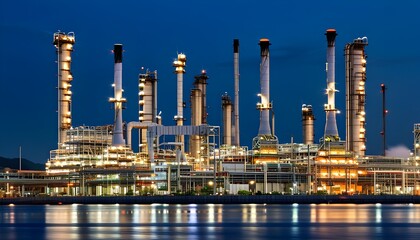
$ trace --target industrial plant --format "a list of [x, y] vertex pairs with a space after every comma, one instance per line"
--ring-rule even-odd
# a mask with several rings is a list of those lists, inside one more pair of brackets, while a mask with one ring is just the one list
[[[345, 45], [343, 53], [337, 55], [345, 57], [345, 73], [338, 73], [345, 76], [345, 106], [346, 130], [345, 139], [339, 136], [336, 115], [339, 111], [335, 103], [336, 84], [335, 80], [336, 44], [337, 31], [329, 28], [326, 32], [326, 81], [325, 128], [323, 136], [315, 140], [315, 124], [314, 107], [309, 103], [302, 105], [301, 114], [303, 142], [280, 143], [274, 128], [273, 103], [270, 99], [270, 41], [266, 38], [260, 38], [260, 89], [255, 114], [259, 114], [259, 124], [258, 133], [253, 139], [249, 139], [250, 146], [240, 143], [239, 80], [239, 39], [233, 39], [233, 66], [234, 98], [225, 93], [221, 96], [222, 124], [208, 122], [207, 90], [209, 77], [204, 69], [196, 75], [187, 102], [183, 91], [184, 74], [187, 70], [187, 55], [179, 52], [172, 64], [174, 71], [173, 81], [177, 83], [174, 125], [169, 126], [163, 125], [158, 103], [158, 71], [142, 70], [138, 76], [138, 99], [124, 99], [122, 86], [123, 54], [123, 44], [114, 44], [114, 95], [108, 99], [114, 109], [113, 122], [103, 126], [72, 126], [72, 109], [81, 106], [72, 106], [72, 84], [78, 84], [73, 78], [71, 66], [73, 47], [76, 43], [75, 33], [56, 32], [53, 36], [53, 44], [56, 48], [58, 73], [57, 148], [50, 151], [50, 156], [46, 164], [46, 171], [36, 175], [41, 181], [12, 181], [14, 174], [10, 173], [11, 182], [7, 184], [7, 192], [21, 195], [31, 187], [42, 194], [53, 196], [166, 195], [181, 194], [212, 195], [239, 194], [348, 194], [407, 194], [420, 195], [420, 123], [414, 125], [413, 154], [408, 158], [366, 155], [366, 95], [367, 65], [365, 49], [368, 45], [367, 37], [357, 38]], [[138, 121], [129, 121], [124, 118], [125, 105], [127, 101], [138, 102]], [[191, 116], [185, 116], [184, 107], [191, 107]], [[138, 138], [138, 146], [133, 146], [133, 138]], [[324, 121], [318, 116], [318, 124]], [[185, 125], [187, 117], [191, 125]]]

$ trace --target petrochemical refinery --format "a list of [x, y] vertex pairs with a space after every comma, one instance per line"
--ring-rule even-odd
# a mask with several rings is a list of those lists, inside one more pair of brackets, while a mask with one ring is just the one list
[[[75, 33], [56, 32], [52, 39], [57, 52], [58, 82], [58, 147], [50, 152], [50, 157], [46, 164], [46, 171], [37, 175], [45, 181], [36, 186], [40, 193], [53, 196], [62, 195], [77, 196], [203, 194], [237, 194], [241, 192], [252, 194], [409, 194], [420, 195], [420, 123], [413, 125], [414, 140], [412, 157], [404, 158], [366, 155], [366, 117], [365, 106], [366, 100], [365, 87], [367, 67], [365, 50], [369, 40], [365, 37], [355, 39], [344, 46], [345, 73], [339, 73], [345, 77], [346, 109], [345, 139], [340, 138], [336, 118], [338, 111], [335, 105], [336, 81], [335, 60], [336, 56], [335, 41], [337, 34], [335, 29], [327, 29], [326, 34], [326, 80], [325, 128], [324, 135], [317, 141], [314, 134], [315, 118], [312, 104], [302, 104], [302, 143], [279, 143], [274, 127], [273, 103], [270, 99], [270, 41], [266, 38], [260, 38], [260, 91], [255, 113], [260, 115], [258, 135], [249, 140], [251, 147], [240, 144], [240, 136], [239, 89], [240, 78], [239, 67], [239, 39], [233, 39], [233, 68], [234, 96], [233, 100], [227, 93], [221, 96], [222, 124], [208, 122], [207, 113], [207, 73], [204, 69], [195, 77], [189, 100], [191, 110], [190, 125], [186, 125], [184, 110], [186, 106], [183, 89], [184, 75], [187, 69], [187, 55], [179, 52], [172, 64], [177, 85], [174, 125], [170, 126], [163, 125], [158, 103], [158, 71], [143, 70], [138, 77], [138, 99], [124, 99], [122, 86], [123, 54], [123, 44], [114, 44], [114, 96], [108, 98], [114, 109], [114, 121], [104, 126], [72, 126], [72, 109], [81, 106], [72, 106], [71, 84], [78, 84], [73, 78], [71, 67], [73, 46], [76, 42]], [[138, 121], [123, 119], [126, 101], [138, 101]], [[31, 183], [14, 182], [15, 190], [11, 190], [8, 183], [7, 192], [23, 193]], [[133, 146], [133, 133], [138, 140], [138, 146]]]

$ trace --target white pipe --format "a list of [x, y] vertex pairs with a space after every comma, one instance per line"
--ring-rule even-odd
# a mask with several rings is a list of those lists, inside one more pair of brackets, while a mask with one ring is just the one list
[[158, 125], [156, 123], [148, 122], [129, 122], [127, 125], [127, 144], [130, 149], [132, 145], [132, 130], [133, 128], [140, 129], [148, 129], [146, 128], [150, 126], [154, 126]]

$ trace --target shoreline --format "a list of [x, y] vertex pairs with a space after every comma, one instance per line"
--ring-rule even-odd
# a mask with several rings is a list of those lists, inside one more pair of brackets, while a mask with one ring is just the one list
[[420, 204], [420, 196], [406, 195], [253, 195], [249, 196], [239, 195], [232, 195], [216, 196], [212, 195], [210, 196], [73, 196], [51, 197], [30, 197], [8, 198], [0, 198], [0, 205], [41, 205], [88, 204], [295, 204], [293, 203], [302, 204], [374, 204], [378, 203], [383, 204]]

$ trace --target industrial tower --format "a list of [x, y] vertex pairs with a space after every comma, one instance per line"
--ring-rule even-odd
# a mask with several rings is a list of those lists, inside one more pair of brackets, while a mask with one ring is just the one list
[[114, 82], [113, 86], [114, 90], [114, 97], [110, 98], [108, 102], [114, 103], [114, 118], [112, 144], [114, 146], [125, 146], [125, 141], [123, 137], [123, 127], [122, 116], [123, 104], [126, 100], [122, 95], [123, 91], [122, 86], [122, 44], [114, 44]]
[[57, 109], [58, 117], [58, 147], [60, 148], [65, 141], [66, 135], [66, 131], [70, 129], [72, 124], [71, 107], [71, 98], [72, 94], [71, 89], [71, 84], [73, 77], [71, 71], [71, 54], [73, 50], [73, 46], [75, 42], [75, 36], [73, 32], [66, 33], [62, 32], [55, 32], [54, 35], [53, 43], [57, 49], [58, 82], [58, 111]]
[[269, 46], [270, 44], [269, 39], [263, 38], [259, 41], [260, 49], [261, 60], [260, 69], [260, 81], [261, 91], [258, 95], [261, 101], [257, 104], [257, 108], [260, 112], [260, 123], [259, 127], [258, 136], [253, 138], [253, 149], [258, 150], [260, 154], [277, 154], [277, 148], [278, 140], [276, 136], [272, 133], [270, 126], [270, 111], [272, 108], [272, 104], [270, 101], [270, 84], [270, 77], [269, 72], [270, 68], [269, 59]]
[[313, 144], [314, 142], [314, 120], [315, 120], [312, 108], [312, 106], [310, 105], [303, 104], [302, 107], [302, 119], [303, 139], [303, 143], [309, 145]]
[[337, 127], [336, 118], [337, 109], [335, 107], [335, 92], [337, 91], [335, 87], [335, 39], [337, 34], [335, 29], [328, 29], [325, 34], [327, 38], [328, 45], [327, 50], [327, 60], [326, 64], [327, 80], [327, 86], [326, 93], [328, 96], [328, 103], [324, 105], [324, 109], [326, 113], [326, 120], [324, 136], [324, 142], [338, 141], [340, 140]]
[[368, 46], [368, 39], [364, 37], [362, 38], [357, 38], [351, 43], [346, 44], [345, 49], [346, 93], [346, 150], [353, 152], [356, 156], [363, 157], [366, 151], [366, 130], [365, 125], [366, 121], [365, 102], [366, 63], [365, 46]]
[[[152, 72], [146, 70], [146, 72], [139, 74], [139, 122], [148, 123], [153, 123], [151, 122], [157, 123], [157, 72], [156, 70]], [[143, 128], [139, 130], [139, 152], [148, 153], [147, 146], [147, 129]]]
[[[207, 124], [207, 105], [206, 101], [207, 85], [207, 79], [209, 78], [205, 70], [202, 70], [200, 75], [194, 76], [195, 80], [193, 84], [194, 88], [191, 90], [191, 94], [190, 98], [191, 102], [191, 126], [198, 126], [203, 124]], [[201, 144], [204, 142], [203, 136], [195, 135], [191, 135], [190, 140], [190, 152], [191, 156], [197, 159], [201, 156], [200, 155], [206, 152], [208, 149]]]
[[[177, 115], [173, 117], [176, 122], [177, 126], [182, 126], [183, 124], [184, 119], [183, 114], [184, 103], [183, 98], [183, 76], [185, 72], [186, 60], [186, 55], [182, 53], [181, 53], [177, 55], [177, 60], [173, 61], [173, 65], [175, 68], [175, 72], [177, 76]], [[184, 143], [184, 136], [182, 135], [178, 135], [176, 140], [180, 144], [180, 149], [183, 153], [185, 148]]]
[[235, 96], [234, 103], [234, 140], [233, 144], [236, 146], [240, 146], [240, 138], [239, 117], [239, 82], [240, 78], [239, 67], [239, 39], [234, 39], [233, 43], [234, 53], [234, 98]]

